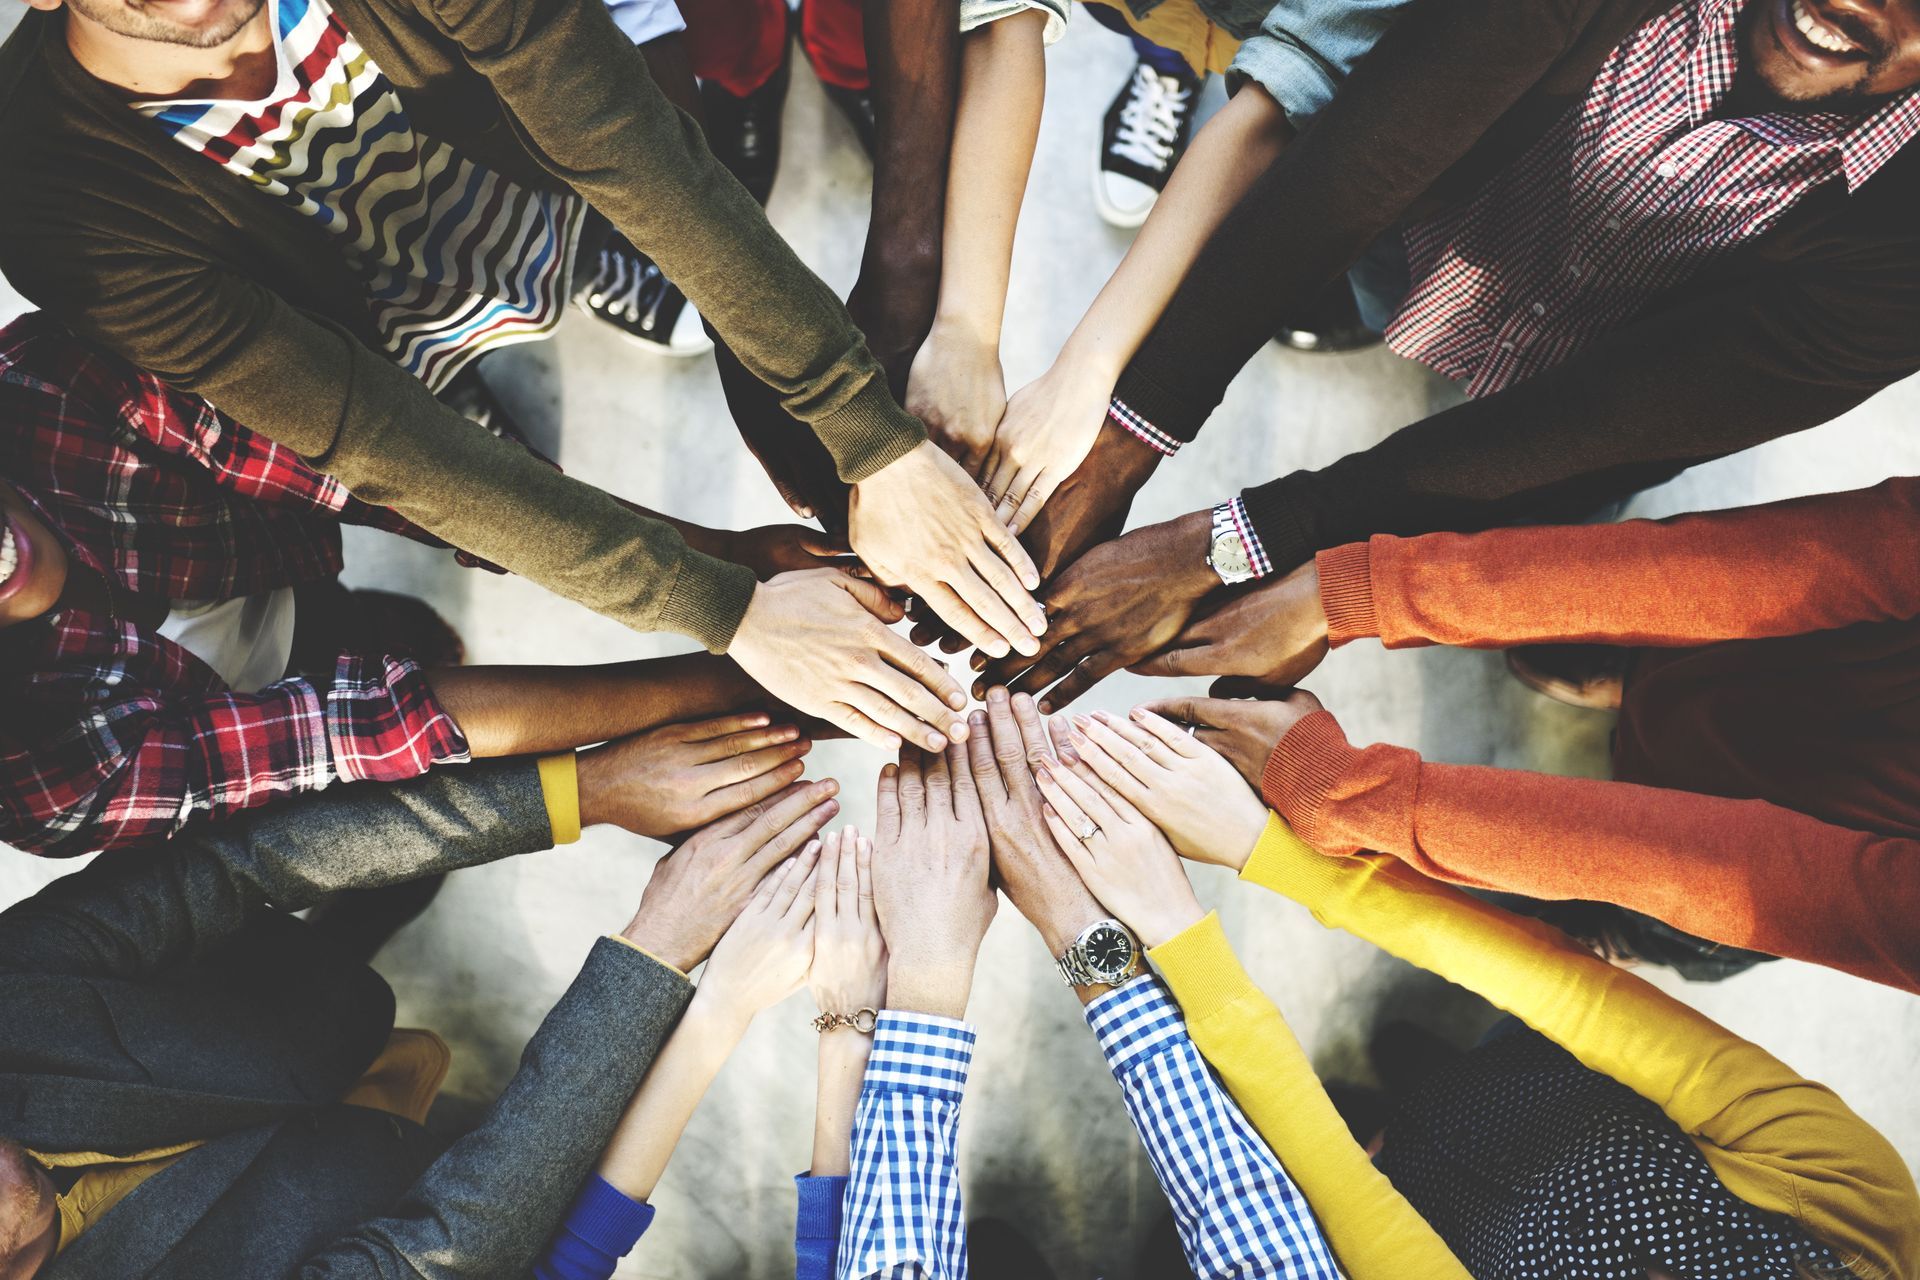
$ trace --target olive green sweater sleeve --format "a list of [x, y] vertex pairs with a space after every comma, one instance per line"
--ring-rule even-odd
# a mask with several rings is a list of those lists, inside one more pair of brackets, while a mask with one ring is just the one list
[[880, 368], [839, 300], [772, 228], [761, 208], [709, 150], [698, 126], [668, 101], [650, 76], [644, 58], [615, 26], [602, 0], [408, 0], [462, 49], [467, 63], [489, 81], [527, 151], [556, 178], [585, 197], [682, 289], [750, 371], [777, 391], [790, 415], [811, 425], [849, 484], [864, 479], [924, 441], [924, 427], [895, 402]]

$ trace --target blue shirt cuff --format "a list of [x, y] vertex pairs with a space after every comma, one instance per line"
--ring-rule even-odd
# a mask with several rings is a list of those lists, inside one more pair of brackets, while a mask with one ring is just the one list
[[1181, 1010], [1161, 981], [1152, 974], [1145, 974], [1103, 993], [1087, 1004], [1083, 1012], [1113, 1073], [1118, 1076], [1170, 1045], [1177, 1045], [1186, 1039], [1187, 1032]]
[[846, 1175], [820, 1176], [801, 1174], [795, 1176], [798, 1199], [796, 1239], [837, 1241], [840, 1233], [846, 1189], [850, 1180]]
[[966, 1023], [936, 1015], [887, 1010], [881, 1013], [876, 1028], [862, 1088], [913, 1091], [959, 1100], [967, 1082], [977, 1032]]

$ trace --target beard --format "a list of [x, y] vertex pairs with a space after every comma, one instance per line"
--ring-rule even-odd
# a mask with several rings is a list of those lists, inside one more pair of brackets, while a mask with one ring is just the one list
[[1892, 47], [1867, 48], [1868, 56], [1855, 79], [1841, 86], [1811, 90], [1805, 84], [1783, 83], [1755, 68], [1766, 60], [1761, 53], [1761, 44], [1772, 37], [1761, 29], [1769, 20], [1769, 0], [1749, 0], [1739, 17], [1740, 34], [1739, 53], [1732, 90], [1733, 100], [1766, 108], [1806, 114], [1827, 112], [1848, 113], [1882, 105], [1901, 94], [1871, 93], [1867, 89], [1900, 52]]
[[215, 48], [231, 40], [259, 13], [266, 0], [238, 0], [208, 25], [190, 26], [158, 17], [122, 0], [65, 0], [66, 4], [80, 16], [101, 26], [116, 35], [132, 39], [199, 49]]

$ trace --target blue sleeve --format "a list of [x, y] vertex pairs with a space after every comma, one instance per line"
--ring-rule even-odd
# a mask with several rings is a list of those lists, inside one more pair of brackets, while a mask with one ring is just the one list
[[547, 1252], [533, 1272], [537, 1280], [608, 1280], [621, 1258], [631, 1250], [650, 1225], [655, 1212], [651, 1204], [630, 1199], [597, 1174], [590, 1174], [568, 1211]]
[[804, 1174], [795, 1177], [798, 1200], [795, 1235], [795, 1280], [832, 1280], [840, 1234], [845, 1193], [849, 1180], [847, 1176], [815, 1176]]

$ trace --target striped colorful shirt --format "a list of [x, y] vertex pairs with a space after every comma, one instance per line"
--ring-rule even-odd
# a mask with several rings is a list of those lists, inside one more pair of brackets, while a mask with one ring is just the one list
[[568, 298], [572, 255], [584, 206], [575, 195], [522, 188], [416, 130], [399, 94], [324, 0], [268, 0], [276, 37], [277, 83], [268, 97], [253, 101], [207, 100], [146, 101], [134, 105], [177, 140], [319, 224], [334, 238], [348, 266], [364, 281], [373, 329], [386, 353], [433, 390], [441, 389], [468, 362], [490, 349], [543, 336], [556, 325]]
[[[1181, 1011], [1161, 981], [1148, 974], [1094, 999], [1084, 1011], [1169, 1203], [1188, 1264], [1199, 1280], [1340, 1280], [1340, 1274], [1306, 1199], [1210, 1070], [1187, 1032]], [[890, 1011], [881, 1015], [856, 1115], [837, 1269], [842, 1280], [963, 1280], [967, 1275], [966, 1232], [956, 1161], [956, 1131], [976, 1033], [951, 1019]]]
[[1719, 115], [1733, 85], [1740, 55], [1739, 17], [1747, 0], [1687, 0], [1638, 27], [1606, 59], [1581, 102], [1474, 198], [1409, 228], [1406, 241], [1413, 285], [1385, 335], [1392, 349], [1463, 383], [1469, 396], [1487, 396], [1558, 364], [1643, 310], [1651, 300], [1770, 228], [1815, 186], [1841, 180], [1852, 193], [1920, 131], [1920, 95], [1910, 93], [1860, 112], [1773, 112], [1741, 117]]

